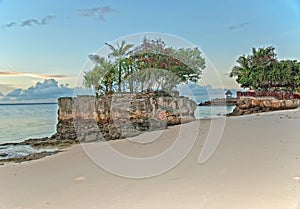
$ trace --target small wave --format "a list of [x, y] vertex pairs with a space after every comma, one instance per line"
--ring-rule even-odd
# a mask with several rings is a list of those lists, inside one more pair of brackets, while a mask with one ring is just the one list
[[57, 149], [36, 149], [32, 147], [29, 145], [10, 145], [6, 146], [0, 147], [2, 155], [1, 157], [0, 155], [0, 160], [5, 159], [20, 158], [25, 157], [32, 154], [40, 153], [44, 151], [54, 151]]

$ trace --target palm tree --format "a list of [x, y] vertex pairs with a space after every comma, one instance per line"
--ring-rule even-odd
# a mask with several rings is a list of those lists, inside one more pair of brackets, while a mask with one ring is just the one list
[[115, 73], [113, 68], [113, 64], [108, 60], [103, 57], [101, 57], [98, 55], [89, 55], [89, 58], [95, 63], [95, 67], [91, 71], [87, 72], [85, 72], [84, 79], [84, 85], [87, 87], [94, 87], [96, 91], [96, 95], [99, 95], [97, 94], [103, 92], [106, 94], [113, 92], [113, 83], [115, 79]]
[[270, 47], [255, 49], [254, 47], [252, 50], [252, 54], [245, 57], [244, 55], [239, 57], [237, 61], [238, 65], [233, 67], [230, 77], [237, 77], [237, 82], [241, 84], [242, 87], [251, 87], [251, 86], [255, 89], [260, 89], [266, 91], [283, 90], [293, 92], [300, 86], [300, 63], [296, 60], [283, 60], [279, 61], [276, 56], [275, 49], [273, 46], [268, 46]]
[[131, 57], [122, 58], [121, 62], [122, 64], [124, 76], [123, 77], [124, 80], [122, 81], [126, 80], [128, 84], [129, 91], [132, 93], [134, 92], [134, 86], [132, 76], [137, 70], [138, 69], [134, 61], [134, 58], [130, 56]]
[[277, 61], [276, 58], [276, 53], [274, 52], [275, 48], [272, 46], [268, 46], [270, 47], [256, 49], [252, 47], [252, 55], [250, 55], [250, 60], [254, 73], [253, 81], [256, 83], [256, 87], [265, 90], [263, 91], [268, 91], [271, 87], [272, 80], [271, 80], [274, 63], [275, 65]]
[[275, 48], [272, 46], [264, 48], [252, 48], [252, 54], [247, 56], [244, 55], [239, 57], [237, 61], [239, 65], [233, 67], [231, 74], [230, 72], [230, 77], [234, 77], [237, 76], [237, 82], [241, 84], [242, 87], [247, 87], [257, 89], [261, 89], [266, 91], [271, 88], [274, 82], [275, 75], [274, 73], [277, 67], [278, 62], [276, 57], [276, 53], [274, 52]]
[[249, 56], [248, 56], [243, 55], [239, 57], [237, 61], [238, 65], [237, 65], [233, 67], [231, 73], [228, 75], [231, 77], [237, 77], [237, 82], [240, 83], [242, 88], [248, 88], [246, 87], [252, 88], [253, 86], [253, 84], [251, 80], [251, 68]]
[[255, 49], [257, 48], [252, 48], [252, 55], [250, 56], [251, 60], [251, 64], [254, 65], [262, 65], [267, 66], [271, 64], [272, 62], [276, 60], [276, 56], [277, 56], [275, 52], [274, 53], [275, 49], [273, 46], [268, 46], [270, 47], [263, 48], [265, 47], [261, 48]]
[[118, 92], [121, 92], [122, 74], [122, 58], [126, 55], [128, 54], [128, 50], [134, 46], [131, 44], [125, 44], [127, 43], [123, 40], [120, 45], [118, 42], [116, 47], [113, 46], [113, 45], [106, 43], [105, 44], [110, 48], [111, 52], [109, 55], [109, 57], [113, 57], [115, 58], [117, 63], [118, 77]]

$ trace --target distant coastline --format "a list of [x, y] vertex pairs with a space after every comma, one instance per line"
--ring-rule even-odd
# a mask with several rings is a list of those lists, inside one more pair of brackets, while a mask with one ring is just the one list
[[44, 102], [42, 103], [0, 103], [0, 105], [42, 105], [55, 104], [59, 104], [56, 102]]
[[235, 106], [237, 102], [238, 99], [236, 98], [217, 98], [215, 99], [214, 99], [202, 102], [199, 103], [198, 106]]

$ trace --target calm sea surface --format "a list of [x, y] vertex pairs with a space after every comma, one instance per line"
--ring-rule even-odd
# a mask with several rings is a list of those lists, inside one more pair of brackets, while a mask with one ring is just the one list
[[0, 105], [0, 143], [9, 142], [19, 142], [25, 140], [29, 138], [33, 138], [44, 137], [49, 136], [55, 133], [55, 131], [57, 120], [57, 116], [58, 104], [27, 104], [25, 105]]

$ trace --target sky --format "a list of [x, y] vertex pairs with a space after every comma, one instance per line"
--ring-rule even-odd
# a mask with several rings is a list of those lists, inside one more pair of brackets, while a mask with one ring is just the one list
[[32, 88], [55, 86], [55, 91], [68, 91], [77, 85], [89, 56], [105, 46], [105, 42], [114, 43], [122, 37], [133, 34], [149, 32], [169, 34], [197, 46], [205, 56], [209, 66], [203, 73], [204, 83], [215, 88], [239, 88], [234, 79], [227, 78], [239, 55], [251, 53], [251, 47], [262, 47], [273, 45], [280, 59], [300, 59], [300, 0], [201, 0], [184, 1], [180, 0], [165, 1], [157, 0], [103, 0], [0, 0], [0, 99], [12, 94], [16, 97], [33, 94]]

